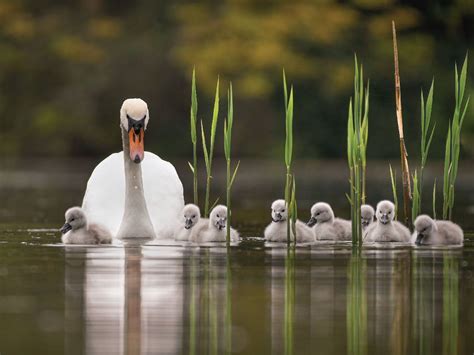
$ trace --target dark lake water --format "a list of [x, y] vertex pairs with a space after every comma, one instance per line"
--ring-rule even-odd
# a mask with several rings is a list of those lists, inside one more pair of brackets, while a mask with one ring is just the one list
[[[236, 224], [246, 240], [228, 250], [220, 244], [199, 246], [188, 243], [151, 243], [144, 245], [117, 245], [101, 247], [62, 246], [56, 229], [63, 221], [64, 208], [80, 204], [89, 165], [76, 163], [71, 165], [53, 165], [46, 171], [32, 167], [25, 170], [13, 169], [3, 173], [0, 185], [0, 312], [0, 354], [271, 354], [474, 354], [474, 234], [467, 233], [464, 247], [414, 247], [395, 244], [365, 247], [356, 255], [349, 244], [323, 244], [297, 247], [294, 252], [279, 244], [267, 245], [260, 237], [269, 218], [267, 205], [279, 185], [271, 181], [260, 182], [252, 200], [253, 187], [242, 184], [236, 191]], [[465, 207], [458, 215], [465, 229], [472, 230], [471, 191], [467, 185], [460, 204]], [[339, 192], [333, 189], [325, 193], [328, 199]], [[343, 203], [335, 208], [344, 213]], [[309, 189], [303, 182], [301, 189]]]

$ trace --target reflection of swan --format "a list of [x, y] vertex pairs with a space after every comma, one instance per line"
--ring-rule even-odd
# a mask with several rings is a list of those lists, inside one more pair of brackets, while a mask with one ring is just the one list
[[[272, 242], [287, 242], [287, 224], [288, 214], [285, 200], [280, 199], [273, 202], [271, 208], [272, 221], [266, 228], [264, 232], [265, 240]], [[296, 222], [296, 241], [300, 243], [309, 242], [316, 242], [311, 229], [302, 222], [298, 220]], [[291, 238], [294, 240], [293, 230], [290, 227]]]
[[83, 202], [83, 207], [90, 221], [103, 224], [115, 235], [119, 238], [154, 238], [155, 234], [159, 237], [171, 237], [178, 223], [179, 216], [184, 205], [183, 194], [183, 187], [174, 167], [151, 152], [144, 152], [144, 135], [149, 119], [148, 105], [141, 99], [127, 99], [123, 103], [120, 113], [120, 124], [122, 136], [123, 152], [112, 154], [101, 162], [94, 170], [88, 182]]
[[463, 230], [456, 224], [449, 221], [436, 221], [432, 219], [427, 215], [421, 215], [416, 218], [414, 225], [415, 230], [412, 239], [418, 245], [441, 244], [462, 244], [463, 240]]
[[313, 227], [314, 234], [317, 240], [351, 240], [351, 222], [339, 218], [335, 218], [333, 210], [329, 204], [322, 202], [318, 202], [311, 207], [311, 217], [308, 223], [308, 227]]
[[[209, 219], [201, 219], [198, 223], [193, 229], [191, 237], [191, 241], [198, 242], [221, 242], [226, 241], [227, 212], [227, 207], [223, 205], [217, 205], [211, 212]], [[230, 237], [231, 241], [235, 242], [239, 240], [239, 234], [236, 230], [231, 227], [230, 230]]]
[[65, 214], [65, 223], [60, 230], [63, 234], [62, 241], [65, 244], [107, 244], [112, 242], [112, 235], [104, 228], [96, 224], [88, 224], [84, 211], [79, 207], [72, 207], [67, 210]]
[[187, 241], [190, 239], [193, 228], [200, 220], [200, 210], [198, 206], [194, 204], [187, 204], [184, 208], [182, 212], [180, 217], [182, 222], [179, 226], [176, 232], [175, 236], [175, 240], [182, 241]]
[[410, 231], [404, 225], [397, 221], [394, 221], [395, 207], [391, 201], [384, 200], [378, 203], [376, 213], [377, 222], [370, 225], [364, 233], [364, 242], [410, 242]]

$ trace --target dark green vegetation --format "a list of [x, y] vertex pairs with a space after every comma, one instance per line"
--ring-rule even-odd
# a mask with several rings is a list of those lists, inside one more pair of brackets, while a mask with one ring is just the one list
[[[368, 158], [398, 157], [393, 95], [393, 69], [390, 26], [392, 18], [397, 22], [407, 145], [411, 160], [419, 155], [419, 88], [429, 86], [433, 73], [436, 74], [436, 102], [433, 108], [437, 124], [429, 159], [442, 159], [454, 95], [452, 77], [452, 63], [474, 49], [473, 6], [467, 1], [452, 2], [436, 0], [422, 4], [413, 0], [403, 2], [368, 0], [311, 2], [298, 0], [289, 2], [224, 1], [214, 2], [140, 0], [136, 1], [96, 0], [73, 1], [45, 0], [0, 1], [0, 121], [0, 157], [103, 157], [119, 149], [118, 108], [125, 97], [143, 97], [150, 105], [151, 121], [145, 140], [147, 149], [164, 157], [190, 159], [188, 135], [190, 71], [195, 65], [199, 83], [199, 112], [211, 113], [216, 77], [232, 81], [239, 120], [234, 132], [233, 151], [239, 157], [281, 157], [284, 149], [280, 143], [285, 128], [279, 124], [281, 116], [281, 68], [285, 67], [297, 92], [295, 136], [297, 142], [295, 156], [299, 158], [342, 158], [345, 154], [347, 99], [352, 93], [352, 53], [356, 51], [370, 74], [372, 91], [378, 94], [371, 96], [371, 137], [368, 149]], [[461, 157], [468, 158], [474, 155], [474, 121], [466, 120], [462, 136]], [[222, 137], [217, 137], [215, 157], [223, 157]], [[473, 117], [472, 104], [466, 116]], [[466, 95], [473, 90], [468, 85]]]

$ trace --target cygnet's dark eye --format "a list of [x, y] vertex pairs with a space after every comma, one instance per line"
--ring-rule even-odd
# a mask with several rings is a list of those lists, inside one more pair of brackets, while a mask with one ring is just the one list
[[285, 211], [285, 209], [284, 209], [280, 212], [284, 213]]
[[217, 214], [217, 218], [220, 218], [219, 214]]
[[388, 213], [390, 216], [391, 212], [391, 211], [389, 211]]
[[196, 218], [196, 215], [193, 215], [192, 218]]
[[71, 218], [70, 222], [71, 220], [71, 222], [75, 220], [75, 218]]

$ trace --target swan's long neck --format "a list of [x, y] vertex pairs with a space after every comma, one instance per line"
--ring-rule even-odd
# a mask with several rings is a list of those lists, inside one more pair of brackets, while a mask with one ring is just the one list
[[117, 237], [118, 239], [137, 238], [146, 238], [151, 239], [155, 238], [155, 233], [148, 211], [144, 194], [141, 164], [134, 163], [130, 158], [130, 151], [127, 132], [121, 127], [124, 160], [125, 182], [125, 202], [124, 213]]

